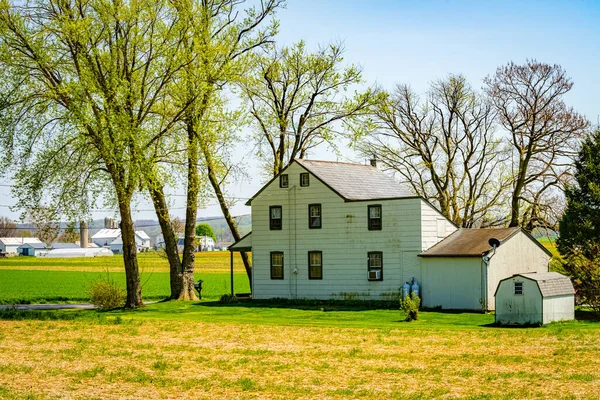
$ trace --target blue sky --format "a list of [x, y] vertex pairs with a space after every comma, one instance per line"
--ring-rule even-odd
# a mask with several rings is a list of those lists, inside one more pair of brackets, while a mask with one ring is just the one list
[[[551, 64], [560, 64], [574, 81], [574, 88], [566, 97], [567, 102], [594, 123], [598, 122], [600, 109], [600, 1], [426, 1], [290, 0], [287, 8], [277, 13], [281, 23], [278, 44], [289, 44], [304, 39], [310, 49], [332, 41], [342, 40], [346, 46], [345, 60], [362, 66], [367, 84], [375, 84], [390, 89], [397, 83], [409, 83], [417, 92], [424, 92], [430, 82], [451, 73], [462, 73], [475, 88], [481, 88], [483, 77], [494, 73], [497, 67], [512, 61], [522, 64], [528, 58]], [[250, 182], [239, 183], [231, 187], [231, 192], [238, 196], [249, 197], [261, 187], [259, 173], [251, 162], [250, 173], [256, 177]], [[13, 204], [8, 188], [0, 187], [0, 204]], [[198, 213], [203, 216], [219, 215], [218, 207], [212, 206]], [[335, 159], [335, 156], [322, 149], [313, 158]], [[234, 214], [249, 213], [248, 207], [239, 206], [234, 208]], [[153, 212], [140, 212], [136, 218], [153, 218]], [[0, 215], [18, 216], [5, 208], [0, 208]], [[175, 206], [183, 206], [183, 198], [177, 198]], [[137, 208], [148, 209], [152, 206], [141, 203]], [[180, 209], [173, 212], [183, 217], [184, 211]], [[240, 157], [251, 157], [240, 150]], [[96, 218], [107, 214], [95, 214]], [[346, 158], [354, 157], [349, 153]]]

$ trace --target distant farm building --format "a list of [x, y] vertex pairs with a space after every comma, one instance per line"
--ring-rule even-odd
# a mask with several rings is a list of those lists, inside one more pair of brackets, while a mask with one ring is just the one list
[[73, 248], [59, 249], [51, 250], [43, 254], [43, 257], [52, 258], [69, 258], [90, 257], [94, 257], [113, 256], [114, 254], [110, 249], [101, 247], [103, 248]]
[[37, 238], [12, 237], [8, 238], [0, 238], [0, 253], [13, 254], [18, 254], [18, 249], [21, 245], [26, 244], [31, 244], [36, 243], [41, 244], [42, 242]]
[[46, 253], [52, 250], [57, 249], [78, 248], [80, 247], [73, 243], [59, 243], [49, 244], [39, 243], [26, 243], [18, 247], [17, 251], [19, 255], [26, 256], [36, 256], [34, 257], [42, 256]]
[[[103, 229], [92, 236], [92, 242], [99, 247], [105, 247], [110, 249], [114, 253], [119, 254], [123, 252], [123, 244], [120, 229]], [[143, 231], [135, 231], [135, 239], [138, 252], [145, 251], [150, 248], [150, 237]]]
[[574, 289], [571, 281], [568, 277], [555, 272], [548, 272], [544, 273], [527, 273], [517, 274], [501, 280], [495, 293], [496, 311], [496, 322], [503, 325], [546, 324], [555, 321], [565, 321], [574, 319]]

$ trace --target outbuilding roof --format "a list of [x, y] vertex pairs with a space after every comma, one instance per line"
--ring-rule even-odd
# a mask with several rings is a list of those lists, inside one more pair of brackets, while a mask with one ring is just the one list
[[[412, 198], [417, 197], [406, 188], [389, 176], [377, 168], [370, 165], [365, 165], [352, 163], [295, 159], [290, 164], [297, 163], [346, 201], [385, 200], [383, 199]], [[280, 175], [278, 175], [270, 181], [245, 204], [248, 205], [272, 182]], [[284, 169], [281, 173], [286, 173]]]
[[6, 238], [0, 238], [0, 242], [1, 242], [5, 245], [10, 245], [12, 246], [17, 245], [21, 245], [27, 243], [42, 243], [38, 238], [34, 238], [14, 237], [10, 237]]
[[574, 287], [569, 277], [556, 272], [547, 272], [543, 273], [525, 273], [513, 275], [512, 277], [503, 280], [511, 279], [518, 276], [535, 281], [536, 281], [541, 293], [543, 297], [549, 297], [574, 294]]
[[121, 230], [119, 229], [102, 229], [92, 236], [92, 239], [115, 239], [121, 235]]
[[48, 249], [52, 248], [52, 245], [48, 245], [41, 242], [36, 242], [32, 243], [25, 243], [20, 246], [19, 247], [19, 248], [23, 248], [27, 247], [28, 248], [32, 248], [37, 250], [42, 249]]
[[488, 242], [492, 237], [499, 240], [501, 244], [507, 241], [519, 232], [523, 232], [551, 257], [551, 253], [546, 249], [535, 239], [519, 227], [514, 227], [510, 228], [484, 228], [476, 229], [462, 228], [457, 230], [418, 256], [424, 257], [480, 257], [493, 249]]

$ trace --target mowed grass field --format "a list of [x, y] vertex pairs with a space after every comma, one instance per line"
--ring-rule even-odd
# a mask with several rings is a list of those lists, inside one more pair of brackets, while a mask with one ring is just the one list
[[[0, 260], [0, 304], [27, 303], [84, 302], [88, 300], [87, 290], [92, 282], [102, 276], [108, 274], [117, 282], [125, 286], [125, 277], [122, 256], [116, 255], [112, 257], [52, 259], [29, 257], [13, 257]], [[230, 252], [203, 252], [196, 255], [195, 280], [203, 279], [203, 297], [213, 299], [230, 292]], [[138, 255], [144, 298], [148, 300], [163, 299], [169, 295], [169, 268], [167, 260], [155, 253]], [[249, 283], [239, 253], [234, 258], [234, 283], [236, 292], [250, 292]]]
[[[600, 323], [584, 320], [553, 324], [536, 328], [501, 328], [493, 326], [494, 316], [490, 314], [421, 312], [419, 321], [404, 323], [399, 310], [369, 310], [354, 306], [279, 306], [271, 302], [251, 301], [229, 306], [206, 300], [199, 302], [159, 302], [135, 311], [64, 310], [60, 311], [0, 311], [0, 399], [345, 399], [349, 398], [370, 399], [600, 399]], [[117, 264], [80, 267], [71, 260], [52, 260], [54, 264], [45, 266], [17, 265], [25, 260], [15, 259], [1, 265], [0, 272], [95, 274], [107, 269], [119, 274]], [[204, 253], [199, 258], [197, 277], [214, 276], [227, 280], [228, 254]], [[149, 255], [140, 261], [145, 274], [167, 274], [166, 262]], [[235, 270], [243, 274], [239, 261]], [[0, 278], [1, 291], [7, 286]]]
[[514, 399], [533, 398], [556, 399], [597, 399], [600, 394], [600, 327], [595, 322], [575, 322], [554, 324], [541, 328], [506, 329], [491, 326], [494, 316], [474, 313], [453, 314], [422, 312], [419, 322], [403, 323], [397, 310], [361, 310], [349, 308], [289, 307], [280, 308], [252, 302], [226, 306], [210, 302], [168, 302], [151, 305], [134, 312], [115, 311], [104, 314], [93, 310], [30, 313], [2, 312], [0, 323], [0, 398], [5, 399], [222, 399], [343, 399], [350, 398], [373, 399]]

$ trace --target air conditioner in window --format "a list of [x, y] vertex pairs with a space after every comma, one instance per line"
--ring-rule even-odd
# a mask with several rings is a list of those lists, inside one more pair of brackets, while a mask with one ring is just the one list
[[368, 271], [368, 276], [370, 280], [376, 280], [381, 279], [381, 271], [379, 270]]

